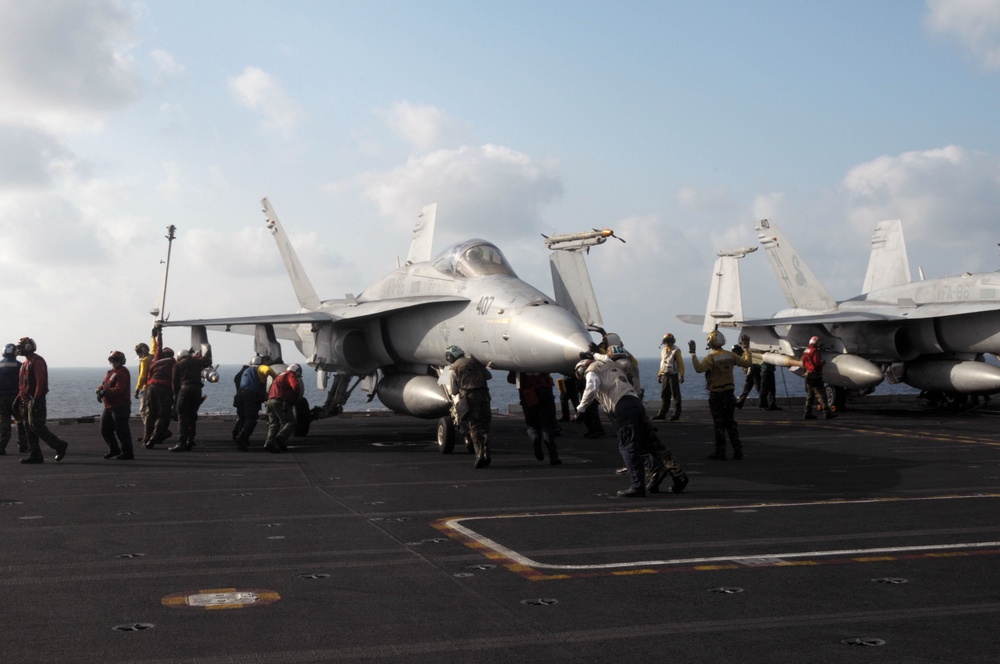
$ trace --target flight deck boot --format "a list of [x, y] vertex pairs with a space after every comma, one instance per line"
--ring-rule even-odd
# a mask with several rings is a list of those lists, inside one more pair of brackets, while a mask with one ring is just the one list
[[557, 449], [555, 443], [549, 440], [545, 440], [545, 445], [549, 455], [549, 465], [561, 465], [561, 460], [559, 459]]

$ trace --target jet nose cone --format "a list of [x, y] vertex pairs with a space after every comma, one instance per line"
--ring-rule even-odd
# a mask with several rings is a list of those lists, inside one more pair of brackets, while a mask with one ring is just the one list
[[580, 359], [580, 353], [588, 350], [592, 340], [584, 324], [566, 310], [556, 305], [544, 304], [524, 307], [512, 321], [508, 341], [511, 353], [520, 371], [554, 373], [569, 373]]

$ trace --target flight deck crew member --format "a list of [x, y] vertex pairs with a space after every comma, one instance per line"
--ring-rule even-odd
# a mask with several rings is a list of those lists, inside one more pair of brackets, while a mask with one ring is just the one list
[[203, 401], [202, 392], [202, 370], [211, 365], [211, 352], [204, 356], [187, 348], [179, 352], [179, 358], [172, 371], [172, 382], [179, 429], [179, 438], [176, 444], [168, 449], [172, 452], [190, 451], [195, 443], [198, 409]]
[[760, 396], [761, 407], [767, 410], [771, 411], [782, 410], [776, 403], [776, 390], [775, 377], [776, 369], [774, 365], [766, 363], [760, 364], [761, 373]]
[[560, 422], [570, 422], [570, 405], [571, 403], [575, 412], [579, 403], [580, 390], [579, 385], [574, 373], [569, 374], [564, 374], [562, 378], [557, 381], [560, 396], [561, 414]]
[[143, 439], [144, 447], [150, 449], [173, 435], [169, 428], [173, 407], [173, 369], [176, 363], [173, 349], [163, 346], [162, 332], [159, 327], [153, 329], [152, 350], [152, 359], [147, 380], [146, 399], [149, 406], [149, 413], [144, 423], [144, 434]]
[[803, 351], [801, 359], [803, 367], [806, 372], [805, 378], [806, 394], [804, 413], [804, 419], [816, 419], [812, 411], [814, 402], [818, 402], [827, 419], [835, 417], [836, 413], [830, 408], [826, 398], [822, 371], [825, 364], [819, 348], [820, 340], [818, 336], [814, 336], [810, 339], [808, 347]]
[[694, 369], [699, 373], [705, 373], [709, 395], [709, 405], [714, 427], [715, 451], [707, 457], [713, 460], [726, 460], [726, 434], [733, 448], [733, 459], [743, 459], [743, 452], [735, 416], [736, 400], [734, 394], [735, 387], [733, 373], [736, 366], [749, 367], [752, 363], [748, 336], [742, 337], [743, 349], [742, 357], [724, 349], [725, 337], [718, 330], [708, 333], [707, 344], [710, 352], [702, 362], [696, 356], [696, 344], [693, 340], [689, 341], [689, 349]]
[[464, 423], [467, 432], [473, 444], [476, 456], [474, 467], [478, 469], [489, 465], [491, 460], [489, 442], [489, 428], [491, 420], [491, 403], [488, 382], [493, 376], [484, 365], [473, 357], [467, 357], [461, 348], [454, 345], [445, 350], [445, 359], [451, 366], [451, 380], [450, 393], [457, 395], [455, 406], [458, 421]]
[[269, 390], [267, 403], [268, 431], [264, 447], [268, 452], [277, 453], [288, 451], [285, 443], [295, 430], [295, 404], [303, 397], [304, 387], [301, 380], [302, 370], [299, 364], [291, 364], [273, 380]]
[[56, 450], [55, 460], [60, 461], [65, 457], [68, 444], [49, 430], [46, 424], [47, 415], [46, 398], [48, 391], [48, 382], [47, 365], [43, 357], [37, 354], [37, 346], [33, 339], [24, 336], [18, 342], [17, 353], [26, 358], [19, 371], [19, 387], [18, 398], [20, 402], [21, 421], [24, 423], [28, 445], [28, 456], [21, 459], [21, 463], [28, 464], [43, 463], [44, 459], [40, 449], [39, 440], [44, 440], [48, 446]]
[[274, 379], [278, 376], [261, 355], [256, 355], [250, 362], [237, 376], [237, 392], [234, 402], [237, 412], [237, 420], [233, 432], [233, 436], [240, 451], [247, 451], [249, 447], [249, 440], [257, 425], [261, 405], [266, 401], [268, 392], [268, 378]]
[[661, 347], [661, 361], [657, 378], [661, 386], [660, 394], [661, 404], [659, 411], [652, 419], [657, 420], [665, 420], [671, 407], [671, 400], [674, 404], [674, 410], [669, 419], [675, 421], [680, 418], [682, 407], [682, 400], [680, 384], [684, 382], [685, 367], [681, 350], [675, 346], [676, 340], [673, 334], [668, 333], [662, 338]]
[[16, 417], [18, 421], [16, 426], [18, 441], [19, 453], [27, 452], [27, 445], [24, 428], [19, 415], [16, 411], [15, 404], [18, 394], [21, 362], [16, 359], [17, 348], [15, 344], [6, 344], [0, 362], [0, 455], [5, 455], [7, 446], [12, 436], [12, 419]]
[[549, 454], [550, 465], [560, 465], [555, 440], [556, 431], [555, 402], [553, 394], [553, 382], [549, 373], [521, 372], [508, 372], [507, 381], [516, 385], [523, 414], [527, 427], [528, 436], [532, 443], [535, 458], [540, 461], [544, 460], [543, 443]]
[[[670, 471], [653, 451], [646, 437], [645, 408], [633, 384], [631, 377], [634, 365], [623, 346], [611, 346], [608, 355], [595, 354], [593, 359], [585, 358], [576, 365], [577, 376], [582, 375], [586, 385], [580, 404], [580, 410], [585, 411], [593, 402], [598, 401], [614, 422], [619, 440], [619, 450], [627, 469], [632, 485], [627, 489], [618, 491], [617, 495], [623, 497], [641, 497], [659, 491], [659, 486], [669, 472], [673, 475], [673, 492], [682, 492], [689, 480], [672, 457]], [[581, 417], [578, 411], [577, 420]]]
[[129, 423], [131, 408], [131, 384], [130, 373], [125, 366], [126, 358], [122, 351], [114, 351], [109, 355], [108, 360], [112, 367], [106, 374], [101, 384], [96, 391], [98, 399], [104, 406], [100, 428], [101, 434], [109, 448], [109, 452], [104, 455], [104, 459], [130, 460], [134, 458], [133, 447]]
[[[758, 408], [762, 409], [765, 407], [763, 397], [761, 383], [761, 365], [755, 363], [745, 369], [745, 382], [741, 394], [736, 401], [736, 408], [741, 409], [753, 389], [757, 389], [759, 400]], [[736, 354], [742, 355], [743, 349], [735, 347], [731, 350]]]
[[146, 390], [148, 383], [149, 368], [153, 358], [149, 345], [139, 342], [134, 348], [138, 361], [138, 371], [135, 389], [135, 399], [139, 400], [139, 412], [143, 430], [145, 429], [145, 424], [149, 414], [149, 404], [147, 398]]

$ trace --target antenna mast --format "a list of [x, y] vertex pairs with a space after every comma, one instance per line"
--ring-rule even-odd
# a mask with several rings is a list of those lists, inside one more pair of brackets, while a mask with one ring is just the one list
[[168, 281], [170, 262], [172, 243], [175, 238], [176, 227], [170, 224], [167, 228], [167, 235], [165, 236], [168, 241], [168, 247], [165, 261], [162, 261], [164, 265], [164, 273], [161, 293], [158, 307], [150, 311], [157, 323], [165, 319], [165, 301]]

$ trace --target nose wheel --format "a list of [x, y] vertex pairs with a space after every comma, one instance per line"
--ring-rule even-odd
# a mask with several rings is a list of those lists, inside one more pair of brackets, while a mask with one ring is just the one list
[[469, 453], [474, 453], [474, 447], [471, 440], [463, 427], [456, 427], [451, 418], [446, 416], [439, 419], [437, 429], [437, 442], [439, 450], [442, 454], [451, 454], [454, 450], [457, 441], [461, 439]]

